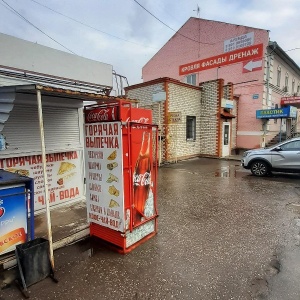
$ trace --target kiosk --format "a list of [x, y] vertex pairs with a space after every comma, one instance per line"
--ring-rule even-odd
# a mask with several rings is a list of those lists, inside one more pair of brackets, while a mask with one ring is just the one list
[[92, 106], [85, 107], [85, 149], [87, 210], [91, 236], [95, 236], [107, 242], [121, 253], [127, 253], [157, 233], [157, 148], [158, 134], [157, 126], [152, 124], [152, 110], [131, 107], [131, 101], [121, 100], [115, 100]]

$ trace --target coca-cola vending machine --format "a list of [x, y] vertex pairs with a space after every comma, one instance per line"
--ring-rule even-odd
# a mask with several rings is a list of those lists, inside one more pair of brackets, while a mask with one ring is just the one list
[[157, 126], [152, 124], [152, 111], [150, 110], [131, 107], [131, 101], [121, 100], [114, 101], [85, 107], [85, 151], [87, 210], [91, 236], [95, 236], [111, 244], [121, 253], [127, 253], [146, 240], [156, 234], [157, 230], [157, 142]]

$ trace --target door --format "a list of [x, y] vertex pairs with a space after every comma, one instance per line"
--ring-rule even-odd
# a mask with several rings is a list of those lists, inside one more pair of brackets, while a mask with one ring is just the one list
[[229, 156], [230, 152], [230, 123], [228, 122], [223, 122], [223, 126], [222, 147], [222, 157]]

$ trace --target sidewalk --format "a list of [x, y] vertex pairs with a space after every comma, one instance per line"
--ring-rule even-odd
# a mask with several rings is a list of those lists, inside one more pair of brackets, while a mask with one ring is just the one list
[[[82, 201], [70, 205], [64, 206], [58, 209], [55, 209], [50, 212], [51, 216], [53, 248], [55, 250], [62, 247], [75, 242], [89, 235], [89, 231], [87, 219], [86, 203]], [[48, 239], [47, 230], [47, 226], [46, 213], [42, 213], [35, 216], [35, 238], [41, 237], [47, 239]], [[16, 263], [14, 252], [3, 256], [0, 261], [0, 269], [7, 269], [17, 264]]]
[[[51, 213], [53, 248], [55, 250], [63, 247], [67, 245], [75, 242], [89, 235], [89, 226], [87, 220], [87, 216], [86, 203], [83, 201], [52, 210]], [[43, 213], [35, 216], [35, 238], [40, 237], [48, 239], [47, 230], [47, 226], [46, 215], [47, 214]], [[9, 254], [0, 259], [0, 270], [9, 268], [17, 264], [16, 263], [14, 253]], [[222, 160], [231, 160], [240, 161], [242, 156], [234, 155], [218, 159]]]

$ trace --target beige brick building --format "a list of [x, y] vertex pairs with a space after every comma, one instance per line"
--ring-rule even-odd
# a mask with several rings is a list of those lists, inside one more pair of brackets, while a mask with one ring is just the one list
[[208, 156], [215, 157], [228, 156], [235, 149], [236, 141], [236, 127], [237, 101], [233, 99], [232, 84], [224, 85], [224, 80], [220, 79], [201, 83], [199, 87], [188, 84], [169, 78], [160, 78], [125, 88], [127, 97], [133, 99], [138, 99], [140, 107], [149, 108], [153, 110], [153, 122], [159, 126], [159, 158], [160, 162], [170, 162], [200, 156]]

